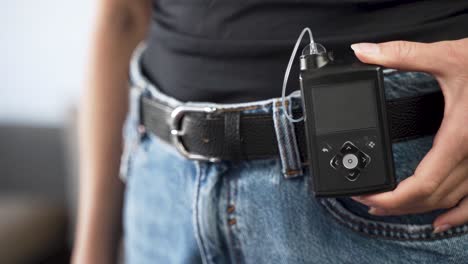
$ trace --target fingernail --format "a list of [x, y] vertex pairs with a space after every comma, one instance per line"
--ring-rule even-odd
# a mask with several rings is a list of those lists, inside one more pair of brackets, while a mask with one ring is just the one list
[[371, 207], [368, 211], [368, 213], [373, 215], [380, 214], [385, 214], [386, 212], [385, 210], [373, 207]]
[[436, 226], [433, 231], [434, 234], [439, 233], [446, 231], [451, 228], [451, 226], [447, 224], [442, 224], [444, 225]]
[[351, 49], [352, 49], [357, 53], [359, 53], [372, 54], [372, 55], [380, 53], [380, 49], [379, 45], [372, 43], [358, 43], [360, 44], [355, 44], [351, 45]]

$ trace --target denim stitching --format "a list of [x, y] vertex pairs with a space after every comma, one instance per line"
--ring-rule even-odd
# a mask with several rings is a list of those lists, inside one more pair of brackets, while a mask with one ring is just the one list
[[[242, 256], [241, 255], [242, 253], [239, 241], [237, 237], [238, 236], [234, 234], [234, 230], [235, 228], [238, 235], [240, 231], [238, 227], [240, 226], [236, 224], [232, 226], [230, 226], [232, 234], [231, 239], [232, 239], [234, 255], [236, 260], [236, 263], [241, 263]], [[239, 175], [236, 175], [234, 181], [234, 188], [232, 200], [234, 201], [238, 198], [238, 193]], [[238, 211], [236, 209], [236, 218], [237, 222], [239, 220], [239, 216], [237, 213]]]
[[277, 123], [281, 122], [277, 119], [279, 119], [278, 115], [279, 109], [275, 107], [273, 111], [273, 115], [274, 121], [275, 131], [277, 135], [278, 144], [278, 148], [280, 156], [280, 159], [282, 167], [282, 173], [285, 174], [285, 171], [289, 170], [289, 167], [287, 161], [287, 157], [285, 157], [285, 152], [282, 140], [283, 138], [283, 134], [284, 134], [281, 128], [278, 128], [279, 124]]
[[[278, 143], [278, 147], [279, 151], [282, 168], [283, 175], [287, 178], [297, 177], [302, 175], [302, 172], [299, 154], [293, 126], [289, 121], [285, 119], [284, 112], [282, 105], [278, 101], [273, 104], [273, 112], [274, 126]], [[291, 103], [287, 103], [289, 109], [290, 107]]]
[[[238, 224], [236, 223], [232, 225], [229, 224], [229, 216], [233, 216], [237, 223], [239, 218], [238, 211], [238, 204], [235, 200], [237, 199], [239, 176], [234, 176], [229, 178], [225, 177], [227, 184], [227, 196], [228, 206], [233, 204], [236, 208], [234, 212], [228, 214], [228, 217], [226, 217], [226, 224], [228, 232], [227, 234], [230, 244], [228, 246], [231, 256], [231, 262], [236, 263], [241, 263], [242, 256], [242, 252], [241, 252], [239, 240], [237, 239], [236, 232], [238, 235], [239, 231], [238, 228]], [[230, 186], [232, 182], [232, 187]]]
[[199, 215], [199, 204], [201, 184], [201, 179], [203, 172], [202, 164], [199, 162], [195, 162], [196, 172], [196, 176], [195, 191], [193, 201], [193, 214], [194, 234], [196, 238], [199, 248], [202, 261], [205, 264], [209, 264], [207, 250], [204, 243], [201, 230]]
[[[233, 228], [229, 223], [231, 216], [234, 216], [233, 220], [234, 219], [238, 218], [237, 217], [236, 211], [237, 211], [237, 205], [235, 201], [233, 190], [236, 188], [231, 188], [231, 182], [232, 182], [231, 178], [225, 177], [223, 177], [224, 180], [226, 185], [227, 191], [226, 197], [227, 201], [227, 205], [228, 207], [232, 205], [235, 206], [236, 210], [234, 212], [228, 212], [225, 223], [227, 228], [227, 240], [231, 243], [227, 245], [228, 248], [231, 255], [231, 262], [235, 263], [239, 263], [239, 256], [237, 248], [236, 249], [237, 244], [235, 241], [235, 235], [233, 229]], [[236, 184], [236, 180], [234, 180], [234, 184]]]
[[[236, 205], [231, 199], [231, 186], [230, 181], [227, 177], [223, 177], [227, 190], [226, 198], [227, 202], [227, 206]], [[228, 223], [230, 215], [234, 215], [232, 213], [228, 213], [226, 217], [226, 224], [225, 222], [227, 229], [227, 240], [233, 245], [235, 244], [233, 239], [233, 235], [232, 230]], [[237, 262], [235, 253], [236, 249], [232, 246], [232, 247], [228, 245], [227, 246], [231, 254], [231, 260], [235, 263]]]
[[[296, 171], [297, 175], [298, 176], [303, 174], [301, 157], [300, 156], [299, 151], [297, 137], [296, 139], [295, 126], [290, 122], [285, 120], [288, 126], [288, 130], [290, 134], [291, 138], [292, 151], [294, 156], [293, 158], [295, 171]], [[288, 110], [291, 114], [292, 112], [292, 103], [288, 105]], [[283, 113], [284, 115], [284, 110]]]
[[351, 212], [347, 212], [346, 209], [341, 207], [335, 199], [321, 199], [320, 202], [322, 205], [340, 224], [353, 230], [370, 236], [398, 240], [432, 240], [448, 238], [468, 234], [468, 225], [456, 227], [444, 232], [436, 234], [432, 233], [433, 229], [431, 225], [414, 225], [412, 232], [411, 227], [406, 227], [402, 224], [392, 224], [383, 222], [379, 222], [365, 219], [361, 219], [361, 217], [353, 215]]

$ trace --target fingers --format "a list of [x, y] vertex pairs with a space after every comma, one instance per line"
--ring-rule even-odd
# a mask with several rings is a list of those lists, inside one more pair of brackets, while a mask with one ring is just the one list
[[462, 225], [468, 222], [468, 197], [466, 197], [459, 203], [460, 204], [449, 211], [441, 215], [435, 220], [433, 224], [434, 228], [434, 233], [437, 233], [445, 231], [452, 227]]
[[428, 212], [440, 209], [449, 209], [455, 207], [460, 201], [462, 199], [468, 195], [468, 180], [464, 180], [466, 181], [461, 184], [456, 184], [450, 192], [446, 193], [446, 195], [442, 197], [438, 197], [434, 199], [432, 196], [426, 199], [420, 201], [416, 201], [403, 207], [396, 208], [392, 209], [386, 209], [375, 207], [370, 207], [369, 212], [371, 214], [381, 216], [394, 215], [398, 215], [415, 214]]
[[454, 131], [449, 127], [457, 127], [444, 122], [436, 136], [437, 140], [434, 141], [433, 146], [417, 167], [415, 171], [415, 176], [420, 178], [420, 182], [421, 186], [429, 185], [429, 191], [434, 191], [450, 174], [463, 160], [466, 152], [460, 148], [460, 139], [456, 131]]
[[460, 200], [468, 194], [468, 158], [461, 163], [437, 189], [432, 196], [428, 198], [428, 203], [433, 205], [437, 205], [441, 208], [451, 208], [455, 206]]
[[[406, 200], [396, 201], [394, 196], [400, 196], [395, 192], [398, 190], [403, 191], [410, 186], [409, 191], [415, 191], [410, 182], [413, 178], [411, 177], [400, 183], [402, 188], [398, 188], [393, 192], [389, 192], [372, 196], [353, 198], [356, 200], [371, 207], [369, 211], [370, 214], [379, 215], [398, 215], [420, 213], [426, 212], [438, 209], [445, 209], [454, 207], [462, 198], [468, 195], [468, 179], [467, 175], [468, 167], [468, 159], [461, 163], [434, 192], [427, 196], [423, 193], [410, 193], [399, 197], [413, 197]], [[380, 197], [383, 196], [390, 196], [390, 198]]]
[[456, 142], [452, 139], [443, 139], [440, 144], [435, 144], [419, 165], [416, 170], [414, 175], [406, 179], [399, 184], [396, 189], [390, 192], [372, 195], [364, 196], [356, 200], [372, 207], [388, 210], [404, 209], [411, 206], [416, 203], [429, 199], [449, 176], [451, 173], [461, 162], [458, 158], [452, 158], [453, 154], [457, 147]]
[[434, 73], [438, 73], [445, 68], [442, 65], [446, 60], [444, 54], [443, 42], [429, 44], [403, 41], [393, 41], [379, 44], [365, 43], [353, 44], [351, 47], [354, 51], [356, 55], [362, 62], [380, 65], [390, 68], [412, 71], [420, 71]]
[[399, 183], [398, 187], [393, 191], [377, 194], [358, 197], [352, 197], [357, 201], [362, 203], [374, 209], [370, 213], [378, 214], [397, 213], [411, 208], [414, 203], [424, 200], [428, 193], [432, 192], [432, 186], [424, 187], [421, 183], [420, 179], [414, 176], [412, 176]]

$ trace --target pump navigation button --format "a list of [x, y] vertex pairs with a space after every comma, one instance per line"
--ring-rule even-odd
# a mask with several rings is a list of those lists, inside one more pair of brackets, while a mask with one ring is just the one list
[[343, 154], [346, 153], [354, 153], [358, 151], [358, 149], [355, 145], [348, 141], [344, 143], [341, 149], [341, 151]]
[[347, 169], [349, 170], [353, 169], [357, 167], [359, 163], [359, 161], [358, 157], [354, 154], [347, 154], [343, 157], [342, 162], [343, 166]]
[[330, 165], [335, 169], [338, 169], [340, 166], [341, 161], [342, 163], [342, 156], [339, 154], [335, 155], [330, 161]]

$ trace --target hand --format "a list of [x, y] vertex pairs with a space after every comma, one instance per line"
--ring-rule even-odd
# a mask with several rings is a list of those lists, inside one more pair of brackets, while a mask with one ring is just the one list
[[376, 215], [397, 215], [427, 212], [438, 209], [450, 209], [436, 219], [433, 223], [435, 233], [444, 231], [452, 227], [468, 223], [468, 38], [460, 40], [440, 42], [429, 44], [399, 41], [376, 44], [367, 43], [353, 44], [352, 48], [359, 59], [365, 63], [381, 65], [389, 68], [430, 73], [438, 80], [445, 99], [444, 117], [440, 128], [436, 135], [432, 148], [417, 167], [413, 175], [400, 183], [394, 191], [352, 198], [370, 207], [369, 213]]

